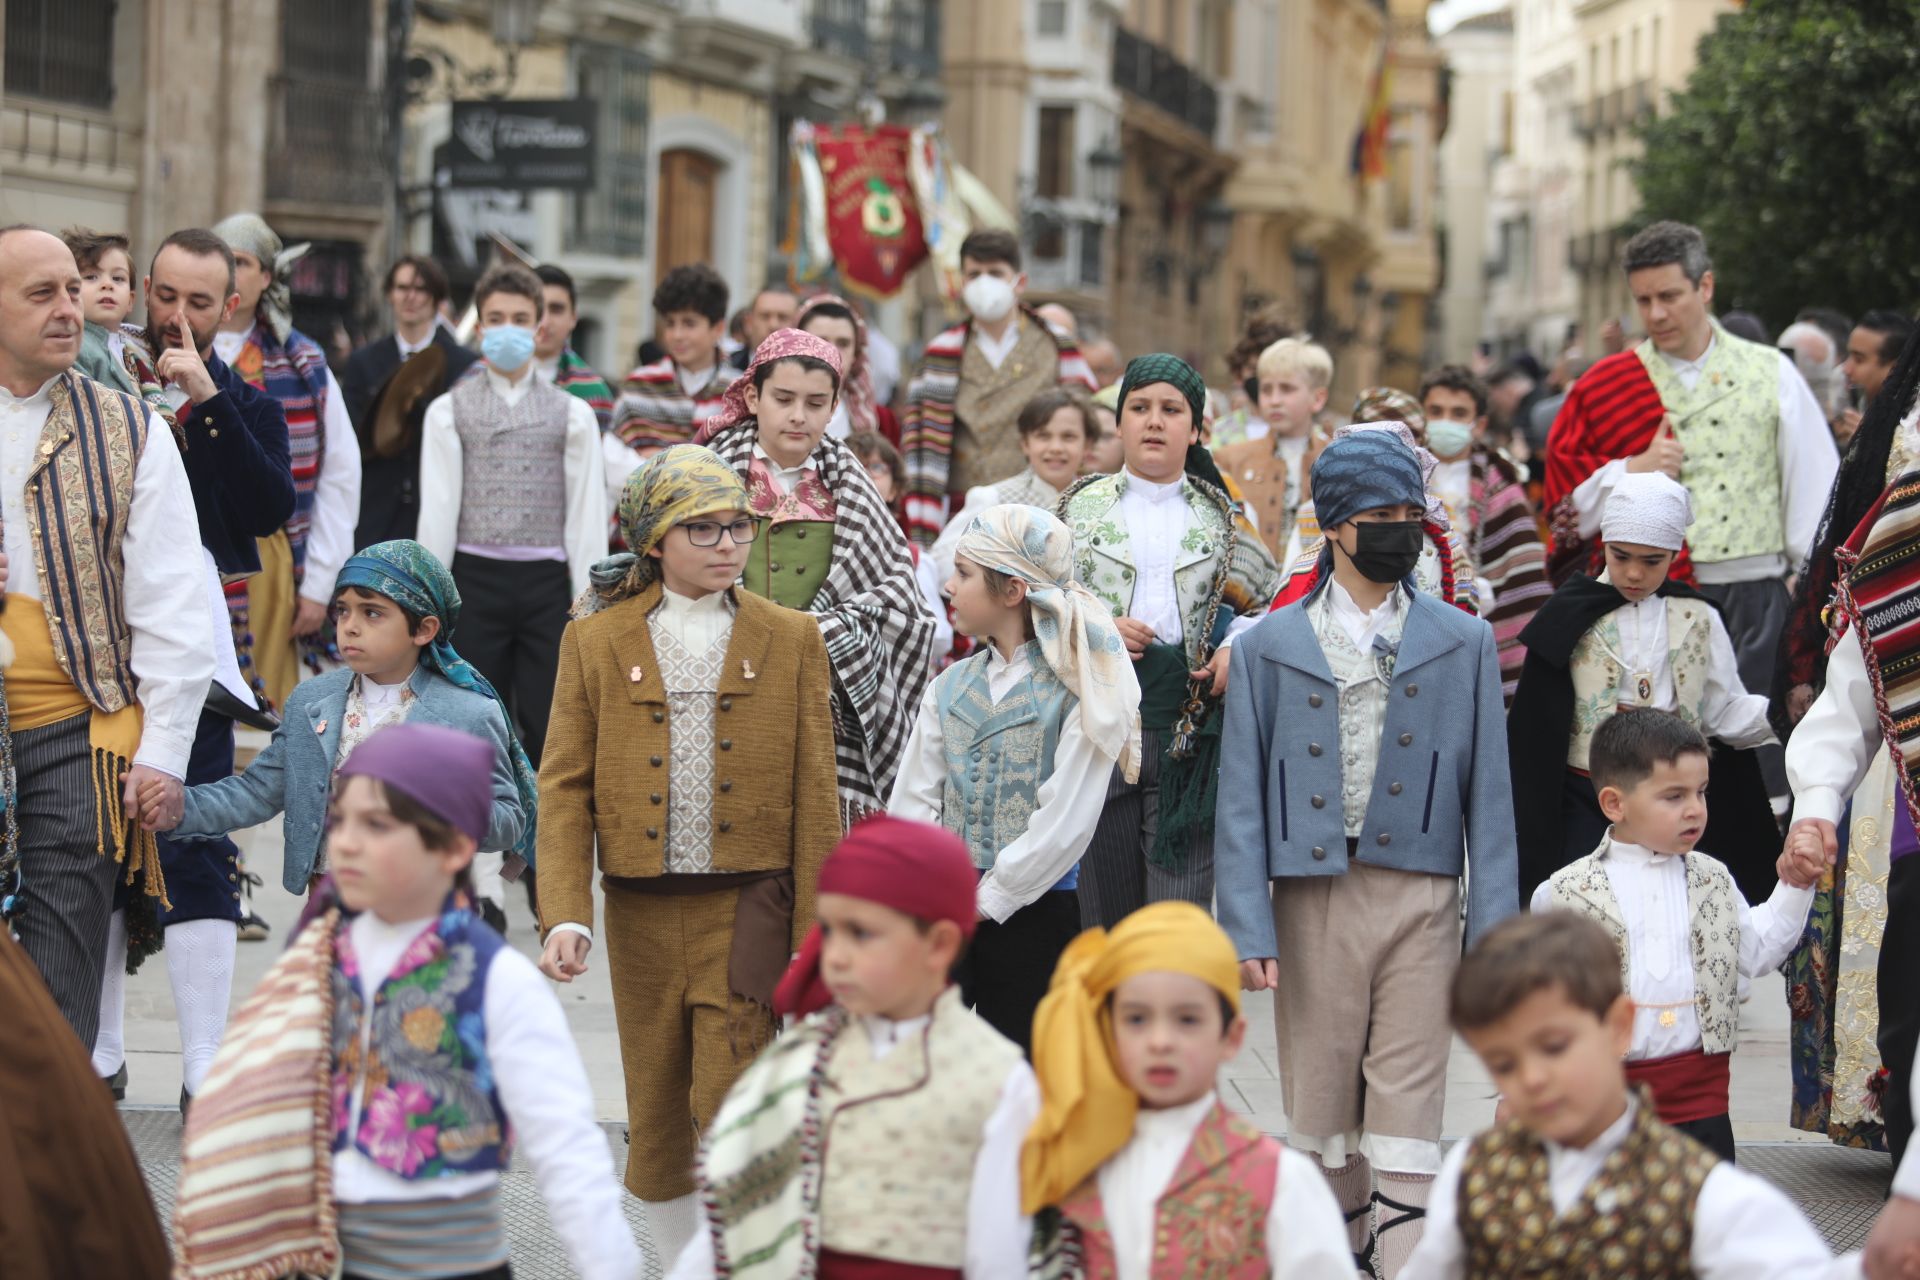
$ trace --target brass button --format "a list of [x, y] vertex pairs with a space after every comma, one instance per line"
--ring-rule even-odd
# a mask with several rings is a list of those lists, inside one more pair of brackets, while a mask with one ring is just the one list
[[1406, 696], [1410, 697], [1416, 697], [1419, 692], [1419, 686], [1416, 684], [1409, 684], [1406, 688]]
[[658, 755], [654, 755], [650, 757], [650, 765], [653, 767], [660, 767], [662, 764], [662, 758]]
[[650, 827], [646, 831], [647, 838], [654, 839], [658, 837], [658, 833], [657, 828]]
[[1414, 738], [1412, 732], [1405, 732], [1400, 735], [1398, 741], [1403, 747], [1412, 745]]
[[660, 710], [656, 710], [652, 712], [652, 719], [654, 723], [660, 723], [664, 721], [665, 717], [664, 712]]
[[1403, 787], [1401, 783], [1396, 781], [1390, 784], [1388, 788], [1390, 795], [1398, 795], [1402, 793]]
[[1324, 860], [1327, 855], [1325, 848], [1316, 846], [1311, 851], [1311, 856], [1316, 860]]
[[720, 698], [718, 705], [721, 711], [730, 711], [732, 706], [732, 701], [730, 696]]
[[732, 823], [728, 820], [722, 820], [718, 825], [718, 829], [722, 834], [730, 832]]
[[730, 779], [720, 781], [719, 790], [723, 793], [727, 793], [731, 791], [733, 784]]
[[1323, 808], [1325, 804], [1324, 796], [1316, 794], [1311, 797], [1311, 806], [1316, 809]]
[[1391, 839], [1390, 834], [1382, 832], [1376, 838], [1377, 845], [1384, 847], [1390, 845]]
[[1317, 693], [1311, 693], [1308, 698], [1309, 707], [1317, 708], [1323, 705], [1323, 696]]
[[651, 803], [658, 805], [663, 802], [663, 796], [659, 793], [652, 793], [650, 796]]
[[1308, 749], [1310, 756], [1317, 757], [1323, 754], [1323, 750], [1320, 744], [1316, 743], [1310, 743]]
[[729, 751], [733, 745], [731, 739], [723, 739], [718, 743], [720, 750], [725, 751]]
[[228, 878], [230, 882], [237, 882], [237, 874], [230, 874]]

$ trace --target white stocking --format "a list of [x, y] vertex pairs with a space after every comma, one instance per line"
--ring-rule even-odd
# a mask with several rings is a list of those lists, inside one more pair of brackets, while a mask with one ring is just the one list
[[237, 925], [229, 920], [205, 919], [170, 925], [165, 929], [165, 952], [181, 1040], [183, 1084], [190, 1095], [197, 1093], [217, 1049], [226, 1024], [237, 947]]
[[124, 1030], [124, 997], [128, 944], [125, 910], [116, 910], [111, 915], [101, 994], [99, 1022], [93, 1053], [93, 1070], [103, 1079], [114, 1076], [125, 1063]]
[[471, 865], [476, 897], [491, 902], [504, 911], [505, 891], [501, 873], [505, 856], [501, 851], [482, 851], [476, 853]]
[[662, 1274], [670, 1271], [700, 1225], [700, 1210], [697, 1196], [691, 1193], [671, 1200], [658, 1202], [641, 1201], [652, 1249]]

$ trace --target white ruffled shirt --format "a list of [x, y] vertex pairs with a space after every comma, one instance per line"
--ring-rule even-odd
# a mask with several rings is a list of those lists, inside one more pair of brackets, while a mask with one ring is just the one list
[[1152, 628], [1158, 641], [1175, 646], [1183, 641], [1184, 628], [1173, 575], [1180, 544], [1191, 524], [1191, 512], [1183, 497], [1183, 476], [1167, 483], [1153, 482], [1128, 471], [1118, 508], [1129, 534], [1129, 551], [1135, 572], [1134, 587], [1127, 615]]
[[[1719, 738], [1735, 747], [1743, 749], [1777, 741], [1768, 718], [1768, 695], [1748, 692], [1741, 680], [1731, 640], [1717, 610], [1708, 611], [1709, 627], [1707, 685], [1701, 712], [1701, 730], [1706, 736]], [[1622, 645], [1615, 655], [1627, 673], [1646, 670], [1652, 674], [1651, 708], [1672, 711], [1678, 706], [1669, 651], [1667, 599], [1651, 597], [1621, 606], [1610, 613]], [[1622, 696], [1632, 696], [1632, 690], [1623, 686]]]

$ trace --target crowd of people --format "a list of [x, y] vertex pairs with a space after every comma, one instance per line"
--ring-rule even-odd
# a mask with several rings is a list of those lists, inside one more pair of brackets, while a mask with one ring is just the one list
[[[1898, 1276], [1920, 1269], [1920, 1160], [1904, 1159], [1914, 1120], [1920, 849], [1920, 667], [1907, 621], [1920, 573], [1920, 342], [1901, 313], [1810, 310], [1772, 344], [1753, 317], [1716, 316], [1708, 246], [1695, 228], [1656, 222], [1627, 244], [1623, 266], [1645, 338], [1555, 367], [1446, 365], [1333, 412], [1334, 357], [1310, 335], [1262, 318], [1228, 356], [1230, 395], [1173, 353], [1122, 353], [1058, 306], [1030, 306], [1016, 237], [976, 230], [961, 247], [966, 319], [926, 341], [909, 370], [852, 299], [768, 286], [738, 314], [711, 267], [675, 267], [654, 293], [655, 334], [630, 376], [604, 379], [570, 346], [579, 300], [562, 270], [497, 264], [473, 286], [471, 347], [447, 323], [448, 278], [429, 257], [403, 256], [385, 275], [395, 329], [333, 370], [291, 320], [285, 276], [300, 251], [245, 213], [165, 237], [140, 277], [125, 236], [0, 229], [0, 522], [4, 523], [0, 1001], [15, 1029], [0, 1075], [32, 1108], [0, 1107], [0, 1197], [40, 1209], [0, 1223], [10, 1275], [487, 1277], [511, 1274], [499, 1179], [516, 1149], [533, 1170], [570, 1264], [585, 1277], [1013, 1277]], [[1794, 1027], [1794, 1124], [1892, 1154], [1902, 1174], [1862, 1257], [1836, 1258], [1784, 1192], [1737, 1167], [1729, 1075], [1751, 979], [1785, 968]], [[168, 1246], [110, 1104], [125, 1091], [124, 975], [164, 952], [182, 1049], [182, 1162]], [[610, 976], [629, 1120], [623, 1192], [555, 989], [602, 963]], [[280, 819], [283, 887], [305, 910], [260, 987], [233, 1006], [236, 942], [263, 935], [234, 833]], [[1222, 1104], [1215, 1082], [1269, 991], [1287, 1129], [1282, 1143]], [[1447, 1060], [1456, 1032], [1479, 1055], [1502, 1099], [1493, 1127], [1444, 1147]], [[540, 929], [537, 963], [504, 941], [507, 884], [524, 883]], [[266, 747], [236, 770], [235, 724], [271, 730]], [[624, 1225], [622, 1196], [639, 1201], [649, 1258]]]

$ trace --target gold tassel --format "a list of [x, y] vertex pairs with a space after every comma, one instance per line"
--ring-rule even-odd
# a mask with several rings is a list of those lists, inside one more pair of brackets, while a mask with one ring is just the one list
[[95, 749], [93, 779], [99, 855], [108, 856], [107, 838], [110, 831], [114, 836], [113, 858], [126, 867], [125, 883], [132, 884], [137, 876], [143, 876], [146, 896], [158, 898], [162, 909], [171, 910], [172, 905], [167, 895], [158, 850], [157, 836], [127, 818], [120, 775], [131, 767], [131, 762], [108, 751]]

